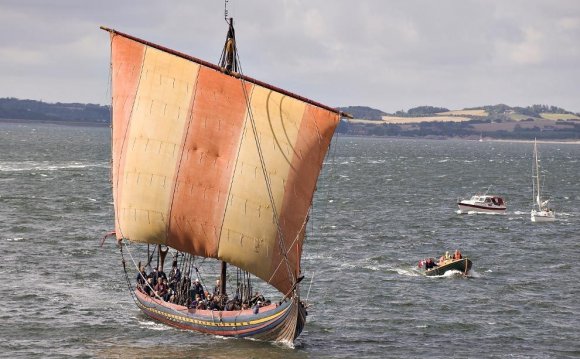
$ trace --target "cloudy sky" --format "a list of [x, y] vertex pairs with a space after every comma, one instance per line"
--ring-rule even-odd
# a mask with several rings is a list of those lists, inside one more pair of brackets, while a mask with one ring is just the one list
[[[455, 109], [502, 103], [514, 106], [549, 104], [580, 113], [580, 1], [576, 0], [368, 0], [351, 1], [339, 0], [229, 0], [228, 11], [235, 19], [238, 46], [244, 74], [332, 106], [364, 105], [391, 112], [423, 105], [439, 106]], [[56, 102], [109, 103], [109, 36], [98, 27], [103, 25], [214, 63], [218, 61], [226, 34], [223, 0], [95, 0], [0, 0], [0, 96]]]

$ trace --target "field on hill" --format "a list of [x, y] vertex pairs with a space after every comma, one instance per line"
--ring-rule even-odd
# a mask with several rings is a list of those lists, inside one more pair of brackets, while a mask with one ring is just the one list
[[440, 116], [469, 116], [484, 117], [489, 115], [489, 113], [482, 109], [475, 109], [473, 110], [456, 110], [445, 112], [441, 112], [436, 115]]
[[385, 123], [394, 124], [407, 124], [411, 123], [432, 122], [461, 122], [468, 121], [471, 119], [467, 117], [455, 116], [439, 116], [417, 117], [409, 117], [387, 116], [383, 116], [382, 118]]
[[561, 114], [545, 113], [541, 113], [542, 118], [550, 120], [559, 120], [557, 119], [566, 120], [580, 120], [580, 117], [576, 115], [572, 114]]

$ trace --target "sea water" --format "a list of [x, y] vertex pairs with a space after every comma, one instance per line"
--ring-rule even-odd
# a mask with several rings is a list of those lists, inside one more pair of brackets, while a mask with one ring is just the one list
[[[46, 124], [4, 123], [0, 125], [0, 264], [3, 294], [0, 309], [0, 357], [70, 357], [331, 358], [494, 357], [580, 357], [580, 289], [580, 144], [539, 144], [544, 183], [543, 192], [557, 212], [556, 223], [532, 224], [529, 217], [532, 204], [532, 143], [335, 137], [319, 181], [304, 246], [302, 296], [308, 299], [309, 307], [306, 328], [293, 347], [246, 340], [219, 338], [171, 328], [149, 319], [138, 310], [128, 292], [118, 248], [111, 239], [99, 246], [101, 238], [114, 227], [110, 177], [110, 129], [101, 127], [72, 127]], [[458, 249], [473, 261], [473, 269], [466, 278], [458, 273], [437, 277], [424, 277], [417, 267], [418, 260]], [[504, 196], [509, 207], [505, 215], [457, 214], [456, 200], [489, 189], [489, 193]]]

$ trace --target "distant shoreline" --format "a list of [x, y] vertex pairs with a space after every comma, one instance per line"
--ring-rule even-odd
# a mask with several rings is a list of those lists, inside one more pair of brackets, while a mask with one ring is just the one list
[[[80, 121], [71, 121], [65, 120], [61, 121], [49, 120], [9, 119], [0, 118], [0, 123], [19, 124], [50, 124], [64, 126], [87, 127], [112, 127], [109, 123], [90, 122]], [[446, 140], [457, 140], [479, 142], [479, 140], [470, 138], [452, 137], [415, 137], [393, 136], [370, 136], [346, 134], [339, 134], [339, 136], [345, 138], [363, 138], [386, 139], [395, 139], [408, 140], [412, 139], [419, 140], [445, 141]], [[561, 144], [580, 145], [580, 140], [573, 139], [567, 140], [563, 139], [557, 140], [537, 140], [537, 143], [556, 144]], [[502, 142], [525, 143], [533, 143], [535, 140], [507, 139], [500, 139], [486, 138], [481, 142]]]
[[[537, 143], [556, 144], [567, 144], [580, 145], [580, 140], [552, 140], [554, 141], [548, 140], [536, 140]], [[487, 140], [483, 140], [483, 142], [513, 142], [530, 143], [530, 144], [534, 143], [534, 140], [519, 140], [513, 139], [515, 140], [501, 139], [485, 139]]]
[[[360, 135], [342, 134], [342, 133], [338, 135], [342, 138], [367, 138], [378, 139], [401, 140], [425, 140], [436, 141], [457, 140], [473, 142], [479, 142], [478, 139], [455, 137], [415, 137], [393, 136], [368, 136]], [[555, 144], [559, 144], [580, 145], [580, 140], [573, 139], [567, 140], [563, 139], [557, 140], [546, 140], [536, 140], [537, 143]], [[528, 143], [533, 144], [535, 140], [507, 139], [497, 139], [487, 138], [481, 142], [497, 142]]]

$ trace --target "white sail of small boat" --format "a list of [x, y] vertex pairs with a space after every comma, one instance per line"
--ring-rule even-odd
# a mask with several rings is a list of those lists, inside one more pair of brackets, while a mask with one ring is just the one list
[[555, 211], [548, 207], [549, 200], [542, 201], [541, 196], [540, 171], [540, 167], [538, 155], [537, 146], [536, 140], [534, 140], [534, 164], [532, 169], [533, 179], [533, 191], [534, 203], [533, 208], [531, 211], [531, 222], [550, 222], [555, 221]]

